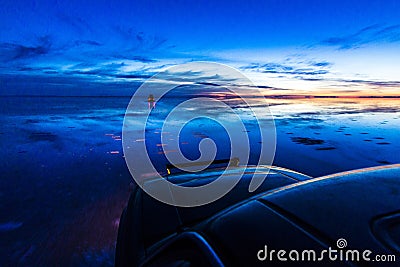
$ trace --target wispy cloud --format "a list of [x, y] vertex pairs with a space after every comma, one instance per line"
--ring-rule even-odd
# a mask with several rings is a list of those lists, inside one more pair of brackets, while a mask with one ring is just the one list
[[73, 43], [77, 46], [87, 45], [92, 46], [102, 46], [102, 44], [96, 41], [92, 40], [77, 40]]
[[362, 85], [363, 86], [368, 86], [377, 88], [384, 87], [389, 87], [400, 88], [400, 81], [376, 81], [372, 80], [348, 79], [338, 79], [337, 81], [346, 83]]
[[158, 36], [149, 35], [142, 31], [138, 31], [131, 27], [126, 27], [118, 25], [112, 27], [112, 30], [115, 35], [120, 37], [127, 45], [130, 50], [140, 51], [160, 49], [167, 43], [167, 39], [162, 37]]
[[[156, 70], [164, 65], [159, 63], [158, 59], [154, 58], [154, 54], [166, 43], [166, 40], [158, 37], [145, 35], [144, 33], [134, 33], [130, 32], [132, 38], [131, 42], [119, 41], [99, 41], [95, 39], [85, 38], [74, 40], [66, 40], [57, 35], [47, 36], [42, 36], [32, 39], [22, 39], [18, 42], [6, 42], [0, 43], [0, 73], [7, 74], [39, 75], [40, 77], [45, 78], [44, 74], [53, 74], [69, 76], [86, 76], [96, 80], [113, 78], [114, 79], [145, 79], [154, 74]], [[88, 29], [78, 19], [78, 25], [73, 24], [74, 29], [80, 25], [79, 29], [83, 31]], [[64, 18], [65, 23], [67, 23], [65, 16]]]
[[37, 38], [35, 45], [22, 44], [14, 43], [0, 43], [0, 60], [8, 62], [8, 61], [17, 60], [31, 58], [47, 54], [49, 53], [51, 49], [52, 43], [49, 36], [44, 36]]
[[119, 54], [115, 54], [111, 56], [116, 59], [126, 59], [135, 61], [145, 63], [152, 63], [157, 62], [157, 60], [152, 58], [143, 56], [135, 55], [129, 55]]
[[351, 34], [340, 36], [336, 36], [325, 39], [320, 42], [320, 45], [325, 45], [337, 47], [339, 49], [353, 49], [358, 48], [370, 43], [391, 42], [400, 42], [400, 25], [392, 25], [386, 26], [378, 24], [374, 24], [363, 28]]
[[304, 75], [308, 76], [329, 74], [329, 69], [332, 64], [326, 61], [317, 62], [311, 61], [306, 62], [302, 62], [285, 63], [269, 62], [264, 64], [256, 63], [252, 63], [246, 66], [241, 67], [242, 70], [248, 70], [261, 73], [279, 74], [292, 75]]
[[64, 23], [64, 27], [73, 28], [71, 29], [81, 35], [88, 32], [92, 32], [93, 30], [89, 23], [84, 19], [82, 17], [76, 16], [72, 16], [62, 12], [61, 12], [56, 15], [56, 17], [63, 25]]

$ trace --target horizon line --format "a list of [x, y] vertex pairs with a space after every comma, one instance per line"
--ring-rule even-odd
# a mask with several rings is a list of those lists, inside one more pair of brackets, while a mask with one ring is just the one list
[[[331, 98], [338, 99], [336, 98], [347, 99], [377, 99], [375, 98], [382, 99], [400, 99], [400, 95], [386, 95], [382, 96], [372, 95], [363, 96], [341, 95], [264, 95], [258, 97], [263, 97], [269, 99], [307, 99], [318, 98], [322, 99], [327, 98]], [[0, 95], [0, 97], [132, 97], [132, 95], [52, 95], [20, 94], [16, 94], [14, 95]], [[230, 96], [234, 97], [233, 95]]]

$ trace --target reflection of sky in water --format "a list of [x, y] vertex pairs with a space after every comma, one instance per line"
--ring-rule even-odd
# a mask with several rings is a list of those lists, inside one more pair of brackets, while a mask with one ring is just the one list
[[306, 172], [306, 168], [311, 175], [320, 175], [340, 171], [384, 164], [396, 163], [400, 162], [400, 155], [395, 152], [400, 150], [399, 138], [400, 134], [400, 112], [398, 108], [399, 100], [381, 99], [335, 99], [311, 100], [302, 99], [298, 100], [274, 100], [274, 105], [270, 108], [275, 118], [275, 122], [277, 126], [278, 144], [275, 164]]
[[[19, 234], [9, 246], [9, 253], [21, 245], [21, 240], [31, 240], [29, 225], [37, 230], [39, 242], [33, 241], [37, 246], [49, 236], [48, 228], [76, 217], [77, 212], [92, 203], [124, 188], [125, 192], [130, 178], [123, 156], [121, 137], [123, 117], [130, 98], [111, 97], [107, 98], [17, 97], [2, 97], [0, 101], [1, 122], [0, 137], [0, 169], [2, 176], [0, 183], [0, 206], [3, 219], [0, 225], [4, 231]], [[267, 99], [277, 127], [277, 149], [274, 164], [315, 176], [359, 168], [400, 162], [399, 123], [400, 119], [399, 100], [375, 99], [371, 100], [349, 99], [305, 99], [301, 100]], [[227, 136], [220, 125], [209, 119], [200, 118], [189, 123], [183, 128], [179, 138], [179, 145], [185, 156], [193, 160], [199, 156], [198, 143], [207, 136], [217, 143], [217, 157], [226, 158], [229, 153]], [[134, 140], [146, 143], [154, 162], [163, 170], [165, 164], [165, 152], [171, 153], [168, 142], [176, 137], [166, 135], [166, 143], [161, 143], [163, 113], [171, 108], [170, 98], [157, 104], [151, 115], [145, 140]], [[260, 145], [252, 114], [234, 99], [226, 99], [242, 117], [251, 140], [253, 163]], [[129, 113], [133, 127], [136, 119], [142, 116], [139, 111], [134, 110]], [[266, 106], [255, 99], [254, 104], [260, 112], [266, 112]], [[207, 113], [222, 118], [227, 115], [210, 108]], [[187, 112], [198, 113], [201, 107], [188, 108]], [[144, 98], [142, 106], [148, 110], [148, 104]], [[46, 221], [48, 214], [52, 214], [52, 221]]]
[[[238, 131], [245, 135], [252, 130], [250, 145], [250, 164], [257, 164], [260, 151], [260, 132], [256, 128], [256, 122], [251, 111], [242, 100], [232, 99], [231, 95], [228, 90], [221, 86], [203, 85], [183, 85], [174, 88], [161, 97], [162, 89], [152, 88], [151, 94], [147, 95], [143, 93], [135, 98], [128, 110], [129, 116], [125, 118], [125, 133], [129, 139], [135, 139], [137, 143], [146, 140], [146, 148], [151, 159], [157, 170], [164, 173], [166, 170], [165, 166], [171, 162], [171, 158], [175, 158], [178, 164], [183, 162], [186, 158], [190, 160], [200, 160], [226, 159], [237, 157], [241, 158], [246, 163], [246, 157], [238, 155], [231, 154], [231, 145], [230, 138], [238, 139]], [[201, 157], [199, 145], [210, 138], [216, 146], [216, 153], [215, 158]], [[141, 134], [142, 127], [139, 122], [145, 120], [149, 107], [147, 102], [154, 97], [156, 101], [155, 108], [151, 109], [146, 125], [145, 138]], [[206, 97], [215, 91], [228, 93], [215, 96], [213, 101]], [[239, 142], [235, 142], [240, 151], [246, 151], [242, 147], [244, 143], [241, 138]], [[126, 146], [132, 151], [138, 149], [139, 145], [133, 143]], [[228, 136], [226, 126], [235, 128]], [[237, 127], [238, 121], [244, 124], [244, 129]], [[207, 153], [212, 150], [211, 146], [205, 149]], [[131, 159], [138, 164], [141, 159]], [[180, 150], [184, 158], [179, 158]], [[225, 100], [226, 95], [231, 97]]]
[[[318, 173], [322, 173], [356, 167], [372, 166], [383, 162], [394, 163], [400, 161], [399, 156], [392, 151], [399, 151], [398, 137], [400, 132], [399, 126], [400, 114], [398, 110], [398, 100], [374, 99], [298, 99], [294, 100], [276, 99], [268, 99], [269, 108], [275, 119], [278, 141], [277, 162], [289, 167], [292, 162], [297, 170], [305, 172], [313, 172], [312, 159], [326, 157], [333, 159], [328, 165], [327, 171], [323, 171], [323, 165]], [[23, 154], [35, 153], [37, 162], [40, 157], [49, 165], [55, 164], [58, 158], [86, 156], [91, 151], [90, 157], [98, 157], [102, 152], [107, 154], [113, 151], [119, 151], [119, 157], [123, 156], [120, 140], [122, 120], [129, 99], [125, 98], [15, 98], [1, 98], [2, 126], [0, 143], [3, 155], [10, 159], [5, 163], [10, 164]], [[210, 137], [216, 141], [218, 148], [218, 157], [227, 157], [229, 149], [227, 137], [220, 125], [209, 119], [202, 118], [192, 121], [184, 127], [179, 138], [180, 147], [185, 155], [191, 159], [199, 157], [198, 143], [205, 137]], [[164, 98], [151, 113], [147, 127], [146, 144], [155, 161], [159, 160], [163, 153], [174, 153], [168, 150], [168, 144], [161, 144], [161, 129], [163, 120], [171, 108], [171, 99], [173, 105], [185, 99]], [[252, 143], [254, 155], [257, 150], [259, 138], [251, 112], [233, 99], [226, 100], [243, 119]], [[229, 120], [220, 110], [202, 106], [189, 108], [186, 112], [205, 114], [215, 118]], [[293, 141], [295, 137], [323, 140], [323, 144], [315, 145], [305, 145]], [[300, 164], [304, 159], [293, 159], [291, 154], [282, 155], [283, 151], [290, 151], [294, 153], [305, 153], [304, 158], [308, 158], [309, 162]], [[266, 106], [255, 99], [253, 108], [268, 113]], [[135, 119], [141, 117], [140, 113], [133, 110], [129, 114], [134, 127]], [[182, 127], [185, 121], [176, 118], [177, 126]], [[351, 158], [351, 165], [342, 158]], [[148, 109], [145, 98], [142, 105]], [[51, 158], [53, 153], [58, 153], [56, 158]], [[112, 134], [118, 138], [112, 138], [107, 134]]]
[[[274, 117], [277, 130], [277, 148], [275, 165], [279, 165], [312, 175], [320, 175], [357, 168], [400, 162], [400, 157], [394, 151], [400, 150], [398, 139], [400, 132], [398, 121], [400, 116], [398, 108], [399, 100], [386, 99], [267, 99], [270, 111]], [[181, 147], [189, 158], [193, 159], [199, 156], [198, 145], [201, 138], [210, 137], [222, 148], [226, 142], [212, 122], [203, 121], [203, 122], [189, 124], [185, 127], [181, 137]], [[243, 103], [234, 98], [225, 99], [220, 96], [220, 100], [228, 102], [244, 120], [253, 147], [253, 151], [257, 151], [259, 138], [254, 130], [255, 122], [250, 111], [244, 107]], [[181, 100], [167, 98], [157, 104], [157, 108], [153, 110], [148, 125], [149, 129], [159, 129], [150, 133], [159, 132], [164, 118], [171, 108], [171, 100], [175, 106]], [[167, 161], [159, 154], [168, 153], [176, 153], [176, 151], [167, 149], [168, 144], [161, 144], [160, 137], [153, 137], [149, 135], [147, 145], [156, 164]], [[201, 106], [196, 106], [185, 110], [189, 112], [213, 115], [220, 119], [225, 116], [217, 109]], [[254, 97], [252, 104], [254, 110], [261, 114], [269, 115], [266, 103]], [[182, 126], [185, 121], [185, 113], [179, 118], [175, 118], [176, 127]], [[249, 164], [256, 164], [254, 152]], [[225, 152], [221, 152], [218, 156], [225, 156]], [[159, 147], [150, 147], [159, 143]]]
[[[185, 157], [191, 160], [195, 160], [200, 157], [199, 144], [204, 139], [212, 139], [216, 145], [216, 154], [215, 159], [228, 159], [236, 156], [231, 154], [231, 142], [230, 138], [237, 139], [237, 133], [234, 132], [229, 135], [223, 125], [229, 125], [234, 128], [237, 123], [235, 116], [230, 115], [224, 108], [217, 106], [212, 103], [201, 102], [196, 105], [182, 108], [166, 122], [165, 121], [167, 116], [179, 103], [183, 103], [188, 98], [175, 98], [165, 97], [158, 101], [155, 109], [152, 109], [146, 127], [146, 147], [153, 163], [159, 171], [165, 172], [165, 166], [169, 163], [164, 154], [178, 153], [177, 148], [172, 149], [174, 141], [179, 143], [179, 148]], [[257, 164], [260, 151], [260, 133], [256, 126], [257, 124], [250, 109], [242, 108], [238, 108], [231, 111], [240, 117], [240, 121], [244, 124], [245, 130], [240, 130], [239, 126], [236, 131], [241, 131], [245, 134], [252, 132], [250, 140], [250, 164]], [[129, 124], [131, 125], [130, 130], [135, 130], [138, 125], [135, 126], [135, 120], [130, 117]], [[244, 145], [243, 140], [235, 146], [240, 146]], [[165, 124], [165, 132], [161, 132]], [[178, 131], [180, 129], [179, 135], [173, 131]], [[163, 133], [164, 143], [161, 139]], [[167, 129], [172, 126], [172, 131]]]

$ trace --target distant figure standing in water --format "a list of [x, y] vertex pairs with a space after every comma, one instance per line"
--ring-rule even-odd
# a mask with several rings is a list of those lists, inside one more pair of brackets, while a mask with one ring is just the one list
[[150, 94], [148, 97], [148, 105], [149, 109], [155, 108], [155, 100], [153, 94]]

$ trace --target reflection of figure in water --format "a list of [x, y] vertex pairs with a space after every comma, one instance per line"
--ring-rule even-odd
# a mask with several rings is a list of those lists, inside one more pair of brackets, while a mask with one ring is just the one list
[[154, 108], [155, 108], [155, 102], [153, 94], [150, 94], [148, 97], [148, 105], [149, 109]]

